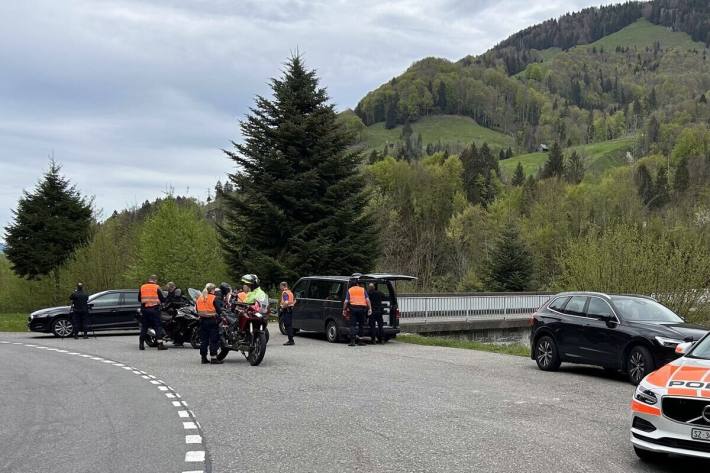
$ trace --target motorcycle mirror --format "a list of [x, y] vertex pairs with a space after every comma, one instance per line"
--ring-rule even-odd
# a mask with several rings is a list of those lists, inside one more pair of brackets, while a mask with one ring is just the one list
[[197, 300], [200, 296], [201, 295], [201, 291], [198, 290], [193, 288], [188, 288], [188, 293], [193, 302]]

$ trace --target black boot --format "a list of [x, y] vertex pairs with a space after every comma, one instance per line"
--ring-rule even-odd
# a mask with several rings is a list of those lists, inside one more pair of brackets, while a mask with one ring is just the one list
[[207, 357], [208, 356], [202, 356], [201, 359], [201, 363], [204, 364], [210, 364], [210, 362]]
[[210, 363], [213, 364], [223, 364], [223, 361], [218, 359], [215, 357], [211, 357], [211, 359]]
[[169, 348], [165, 346], [161, 340], [160, 342], [159, 340], [157, 349], [160, 350], [166, 350]]
[[143, 337], [139, 337], [139, 350], [145, 350], [144, 339]]
[[78, 334], [76, 333], [74, 333], [73, 336], [74, 339], [78, 339]]

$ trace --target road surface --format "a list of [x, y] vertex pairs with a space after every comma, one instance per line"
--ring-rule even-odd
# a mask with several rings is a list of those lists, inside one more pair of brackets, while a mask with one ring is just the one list
[[[263, 364], [252, 368], [241, 356], [231, 352], [223, 366], [201, 365], [198, 352], [189, 348], [172, 348], [165, 352], [137, 350], [137, 336], [101, 336], [87, 340], [61, 340], [35, 334], [0, 334], [0, 340], [43, 345], [98, 355], [151, 373], [181, 394], [203, 431], [206, 462], [185, 467], [178, 423], [162, 399], [151, 400], [158, 391], [112, 365], [16, 345], [0, 345], [0, 355], [5, 362], [0, 365], [0, 379], [13, 378], [15, 388], [0, 387], [3, 400], [10, 398], [12, 407], [1, 410], [12, 419], [12, 430], [0, 436], [0, 459], [11, 455], [14, 463], [1, 471], [40, 471], [55, 463], [51, 447], [57, 436], [45, 437], [29, 434], [9, 443], [26, 426], [50, 425], [90, 444], [88, 460], [73, 471], [111, 471], [107, 466], [119, 456], [129, 461], [148, 469], [151, 465], [145, 442], [154, 437], [156, 419], [145, 412], [160, 413], [160, 441], [149, 444], [156, 447], [154, 472], [185, 471], [246, 472], [594, 472], [653, 472], [708, 471], [708, 463], [675, 458], [653, 466], [637, 461], [628, 438], [629, 401], [634, 389], [620, 377], [610, 377], [598, 368], [565, 366], [557, 373], [540, 372], [531, 359], [473, 351], [421, 346], [393, 342], [383, 346], [350, 347], [309, 336], [298, 336], [294, 347], [283, 347], [284, 337], [273, 332]], [[28, 409], [23, 402], [32, 392], [42, 392], [43, 401], [59, 396], [65, 399], [59, 410], [68, 410], [75, 395], [92, 402], [89, 414], [76, 418], [56, 413], [52, 408]], [[137, 431], [113, 425], [116, 417], [146, 420]], [[22, 450], [31, 444], [47, 455], [36, 455], [31, 464], [22, 464]], [[100, 446], [114, 449], [109, 457]]]

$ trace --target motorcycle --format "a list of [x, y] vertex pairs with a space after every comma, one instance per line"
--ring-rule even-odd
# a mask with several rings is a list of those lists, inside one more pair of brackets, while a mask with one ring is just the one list
[[266, 326], [268, 322], [268, 314], [261, 314], [255, 307], [237, 303], [235, 307], [235, 312], [224, 312], [218, 320], [220, 331], [220, 344], [217, 359], [222, 360], [233, 350], [238, 350], [243, 354], [252, 367], [259, 365], [264, 358], [268, 339]]
[[[189, 342], [194, 349], [198, 349], [200, 344], [199, 337], [198, 317], [194, 307], [194, 300], [200, 293], [196, 289], [188, 289], [189, 297], [183, 296], [179, 301], [161, 306], [161, 322], [165, 335], [164, 340], [168, 341], [172, 340], [178, 344]], [[151, 327], [147, 330], [145, 342], [149, 347], [156, 347], [158, 343], [155, 329]], [[142, 317], [140, 310], [138, 310], [137, 317], [140, 323]]]

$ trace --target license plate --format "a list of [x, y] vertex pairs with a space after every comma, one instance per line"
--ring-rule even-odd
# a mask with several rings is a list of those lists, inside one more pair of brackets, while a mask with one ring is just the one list
[[710, 430], [692, 429], [691, 432], [691, 437], [695, 440], [705, 441], [710, 442]]

